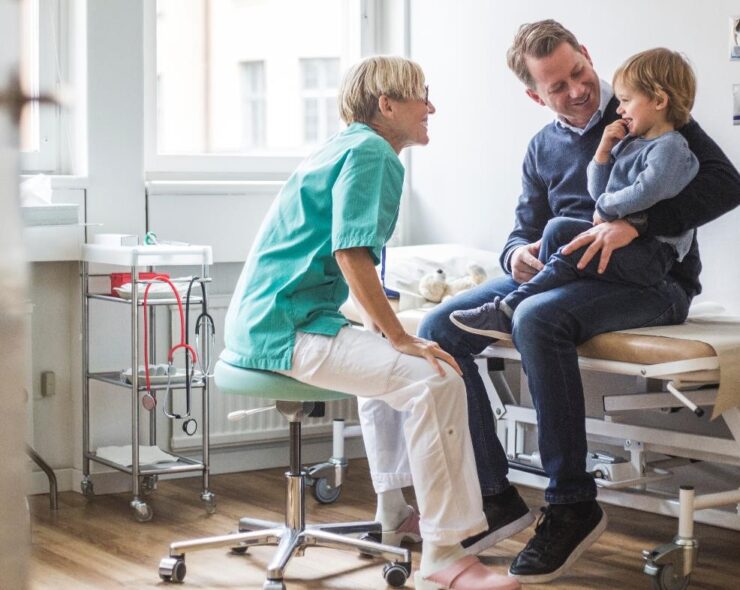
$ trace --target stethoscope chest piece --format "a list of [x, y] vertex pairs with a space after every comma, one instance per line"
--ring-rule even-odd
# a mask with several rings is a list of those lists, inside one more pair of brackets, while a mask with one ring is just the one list
[[182, 424], [182, 428], [183, 432], [189, 436], [193, 436], [197, 430], [197, 422], [194, 418], [190, 418], [185, 420]]
[[145, 409], [149, 411], [153, 411], [156, 407], [156, 399], [152, 393], [148, 392], [142, 396], [142, 404]]

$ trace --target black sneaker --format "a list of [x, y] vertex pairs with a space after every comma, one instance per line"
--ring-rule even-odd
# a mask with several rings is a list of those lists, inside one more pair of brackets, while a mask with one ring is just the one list
[[505, 492], [491, 498], [484, 498], [483, 508], [489, 526], [487, 530], [477, 535], [468, 538], [461, 542], [466, 554], [475, 555], [503, 540], [512, 536], [528, 527], [534, 520], [534, 516], [515, 488], [511, 486]]
[[473, 309], [453, 311], [448, 318], [453, 324], [464, 331], [478, 335], [499, 339], [512, 340], [512, 322], [508, 315], [503, 311], [500, 297], [495, 297], [494, 301], [482, 305]]
[[584, 551], [596, 542], [607, 526], [607, 516], [596, 501], [573, 505], [550, 505], [543, 509], [535, 530], [535, 535], [526, 546], [515, 558], [510, 566], [509, 573], [522, 583], [546, 583], [557, 578], [567, 571]]

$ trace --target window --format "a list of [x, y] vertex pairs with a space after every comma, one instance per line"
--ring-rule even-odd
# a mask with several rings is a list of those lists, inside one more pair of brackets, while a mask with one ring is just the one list
[[370, 45], [360, 39], [369, 19], [365, 8], [371, 0], [157, 0], [149, 10], [146, 37], [151, 47], [144, 52], [149, 62], [147, 73], [147, 170], [151, 179], [159, 173], [226, 172], [247, 176], [260, 171], [262, 178], [282, 178], [313, 146], [341, 128], [335, 97], [343, 70], [360, 58], [363, 46], [368, 52]]
[[[21, 48], [20, 81], [25, 93], [32, 95], [39, 95], [39, 62], [38, 58], [39, 34], [38, 0], [23, 0], [21, 4]], [[29, 103], [22, 113], [20, 129], [20, 137], [21, 141], [20, 148], [22, 152], [38, 152], [40, 143], [39, 122], [39, 109], [37, 103]]]
[[263, 148], [265, 144], [265, 85], [264, 64], [262, 60], [252, 62], [242, 62], [241, 67], [241, 111], [242, 133], [241, 139], [242, 151], [249, 151], [256, 148]]
[[[21, 44], [20, 77], [24, 92], [34, 96], [46, 93], [57, 93], [63, 86], [70, 86], [72, 70], [76, 67], [71, 58], [78, 55], [71, 46], [77, 26], [81, 28], [83, 4], [66, 0], [20, 0], [21, 12]], [[75, 166], [80, 167], [82, 162], [76, 162], [75, 128], [79, 114], [75, 104], [70, 103], [65, 110], [52, 106], [29, 103], [23, 110], [20, 129], [21, 147], [21, 168], [25, 172], [70, 173]], [[62, 93], [71, 97], [71, 92]]]
[[340, 72], [339, 59], [329, 58], [325, 59], [301, 59], [304, 133], [304, 142], [308, 144], [314, 144], [324, 140], [338, 131], [339, 127], [339, 118], [337, 114], [337, 96]]

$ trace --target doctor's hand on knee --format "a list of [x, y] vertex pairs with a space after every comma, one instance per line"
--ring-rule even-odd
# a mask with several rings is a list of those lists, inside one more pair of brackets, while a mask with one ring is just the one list
[[511, 257], [511, 262], [512, 278], [518, 283], [526, 283], [536, 275], [545, 266], [538, 258], [541, 243], [541, 239], [536, 242], [521, 246], [514, 251]]
[[600, 254], [598, 272], [603, 273], [606, 269], [613, 252], [628, 245], [639, 235], [636, 229], [625, 220], [619, 219], [599, 224], [578, 235], [562, 249], [563, 254], [568, 255], [582, 247], [588, 246], [577, 265], [580, 270], [584, 269], [596, 255]]
[[447, 374], [439, 359], [450, 365], [461, 377], [462, 372], [457, 362], [450, 354], [445, 351], [435, 342], [421, 338], [406, 333], [396, 339], [391, 339], [390, 342], [394, 349], [404, 354], [420, 357], [425, 359], [433, 366], [441, 377]]

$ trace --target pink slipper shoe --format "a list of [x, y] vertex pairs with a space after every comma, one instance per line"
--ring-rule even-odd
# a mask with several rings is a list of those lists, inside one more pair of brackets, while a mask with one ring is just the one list
[[416, 573], [415, 582], [417, 590], [516, 590], [520, 588], [519, 582], [514, 578], [509, 576], [498, 574], [482, 564], [476, 556], [465, 556], [443, 569], [427, 577], [422, 577], [420, 573]]
[[419, 513], [410, 505], [411, 513], [395, 530], [386, 530], [382, 531], [382, 543], [398, 546], [405, 540], [413, 543], [417, 543], [421, 542], [422, 538], [420, 534], [419, 521]]

